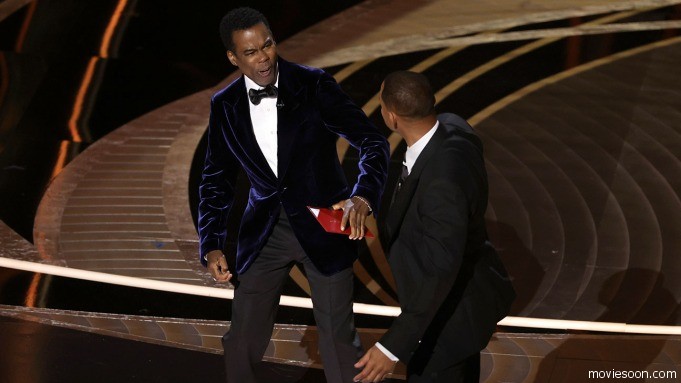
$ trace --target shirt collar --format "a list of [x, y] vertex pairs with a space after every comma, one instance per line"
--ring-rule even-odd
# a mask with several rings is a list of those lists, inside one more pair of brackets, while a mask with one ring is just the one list
[[439, 121], [436, 121], [435, 125], [424, 135], [412, 145], [407, 148], [405, 155], [405, 161], [404, 163], [407, 167], [409, 173], [411, 173], [412, 168], [418, 157], [430, 140], [435, 133], [439, 125]]

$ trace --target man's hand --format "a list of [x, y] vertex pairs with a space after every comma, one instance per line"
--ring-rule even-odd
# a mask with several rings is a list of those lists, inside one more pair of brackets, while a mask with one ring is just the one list
[[333, 210], [343, 209], [344, 212], [340, 227], [344, 231], [346, 226], [349, 223], [351, 230], [350, 239], [362, 239], [365, 234], [365, 224], [367, 217], [371, 212], [371, 209], [365, 199], [356, 196], [349, 200], [342, 200], [331, 206]]
[[353, 378], [353, 382], [379, 382], [383, 380], [388, 373], [392, 372], [397, 362], [394, 362], [380, 350], [375, 345], [366, 352], [366, 354], [354, 365], [357, 369], [362, 368], [361, 372]]
[[226, 260], [221, 250], [213, 250], [207, 254], [207, 267], [215, 281], [218, 283], [226, 283], [231, 279], [232, 275], [229, 271]]

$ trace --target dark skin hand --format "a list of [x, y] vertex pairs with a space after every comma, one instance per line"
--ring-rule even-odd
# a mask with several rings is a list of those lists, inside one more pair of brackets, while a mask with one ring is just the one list
[[385, 379], [387, 374], [393, 371], [396, 363], [391, 360], [380, 350], [375, 345], [355, 364], [355, 368], [362, 368], [361, 372], [353, 378], [353, 382], [379, 382]]
[[207, 254], [207, 268], [216, 282], [217, 283], [227, 283], [231, 279], [232, 275], [228, 269], [227, 262], [221, 250], [213, 250]]
[[[363, 239], [365, 234], [365, 225], [367, 217], [371, 214], [371, 210], [368, 204], [358, 197], [352, 197], [351, 200], [353, 205], [345, 211], [341, 223], [341, 230], [345, 230], [345, 227], [349, 224], [351, 230], [350, 239], [355, 240]], [[344, 208], [348, 200], [342, 200], [331, 206], [333, 210], [338, 210]]]

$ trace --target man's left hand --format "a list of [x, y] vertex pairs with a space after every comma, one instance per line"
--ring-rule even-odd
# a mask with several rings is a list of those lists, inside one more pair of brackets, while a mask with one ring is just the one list
[[341, 230], [345, 230], [345, 228], [349, 223], [351, 230], [350, 239], [362, 239], [365, 234], [365, 225], [367, 217], [371, 212], [371, 208], [363, 198], [353, 197], [349, 200], [342, 200], [331, 206], [333, 210], [343, 209], [344, 211], [343, 217], [341, 223]]
[[361, 372], [353, 378], [353, 382], [379, 382], [383, 380], [388, 373], [392, 372], [395, 366], [396, 362], [394, 362], [380, 350], [375, 345], [372, 348], [368, 350], [364, 356], [355, 364], [355, 368], [362, 368]]

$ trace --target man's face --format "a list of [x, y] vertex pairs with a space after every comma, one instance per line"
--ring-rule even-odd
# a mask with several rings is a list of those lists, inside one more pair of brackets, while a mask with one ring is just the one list
[[232, 37], [234, 44], [234, 52], [228, 50], [227, 54], [228, 58], [232, 64], [237, 66], [243, 73], [260, 86], [264, 86], [275, 83], [277, 72], [277, 54], [275, 42], [270, 32], [263, 23], [259, 23], [245, 30], [234, 31]]

